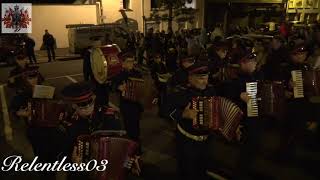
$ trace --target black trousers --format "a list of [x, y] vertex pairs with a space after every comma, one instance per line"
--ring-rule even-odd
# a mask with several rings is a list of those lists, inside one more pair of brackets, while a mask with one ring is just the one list
[[37, 63], [36, 57], [35, 56], [34, 49], [30, 49], [32, 50], [27, 50], [27, 55], [29, 59], [30, 64], [31, 63]]
[[289, 101], [287, 106], [288, 108], [286, 117], [281, 125], [280, 129], [282, 134], [281, 137], [281, 141], [280, 154], [286, 155], [288, 156], [293, 155], [295, 148], [295, 144], [299, 141], [301, 141], [304, 135], [304, 133], [306, 129], [306, 125], [307, 121], [310, 121], [315, 120], [319, 117], [313, 115], [320, 112], [319, 111], [318, 106], [314, 106], [316, 105], [311, 103], [306, 99], [302, 98], [303, 99], [297, 99], [291, 100]]
[[139, 65], [142, 65], [143, 64], [143, 60], [144, 56], [143, 58], [144, 49], [140, 48], [138, 50], [138, 55], [137, 60]]
[[[44, 163], [53, 163], [58, 160], [58, 158], [59, 154], [63, 151], [62, 146], [64, 137], [61, 131], [60, 131], [56, 128], [42, 128], [28, 127], [27, 132], [27, 136], [32, 146], [34, 154], [34, 156], [38, 156], [38, 158], [37, 162]], [[38, 173], [42, 176], [42, 178], [49, 180], [51, 179], [55, 179], [55, 176], [56, 172], [46, 171], [42, 171]]]
[[177, 168], [179, 179], [180, 180], [205, 180], [210, 178], [206, 175], [208, 154], [207, 152], [208, 148], [208, 140], [200, 142], [199, 141], [195, 141], [187, 137], [182, 134], [177, 130], [176, 135], [176, 150], [177, 164]]
[[234, 175], [235, 175], [234, 179], [237, 180], [246, 180], [250, 176], [250, 172], [252, 169], [253, 163], [259, 152], [259, 149], [261, 145], [261, 140], [263, 131], [264, 123], [264, 119], [256, 118], [246, 118], [243, 120], [242, 139], [243, 143], [240, 148], [240, 153], [236, 163], [236, 167]]
[[140, 122], [142, 115], [142, 108], [140, 104], [133, 102], [125, 100], [121, 100], [120, 105], [120, 111], [124, 121], [125, 130], [127, 131], [127, 134], [129, 138], [139, 143], [139, 153], [141, 153], [141, 149], [140, 132]]
[[54, 61], [55, 59], [55, 51], [53, 46], [47, 46], [46, 49], [47, 49], [48, 61], [49, 63], [51, 60], [51, 55]]

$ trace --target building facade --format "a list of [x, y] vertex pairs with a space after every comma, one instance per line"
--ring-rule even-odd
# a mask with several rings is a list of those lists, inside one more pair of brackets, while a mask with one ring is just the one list
[[[98, 8], [100, 8], [100, 23], [112, 23], [116, 22], [121, 19], [125, 16], [129, 18], [137, 21], [139, 31], [144, 32], [149, 26], [147, 25], [151, 24], [157, 28], [155, 29], [162, 30], [167, 30], [168, 22], [164, 20], [159, 22], [153, 23], [148, 20], [153, 12], [160, 10], [157, 5], [157, 0], [89, 0], [84, 3], [98, 4]], [[190, 0], [186, 3], [186, 7], [197, 9], [197, 13], [192, 23], [186, 23], [185, 27], [194, 28], [199, 28], [203, 27], [204, 23], [204, 4], [205, 0]], [[174, 20], [173, 23], [173, 30], [178, 30], [179, 26]], [[161, 9], [161, 14], [168, 14], [168, 10], [164, 9]]]
[[319, 22], [320, 20], [320, 0], [288, 0], [287, 5], [287, 10], [288, 20], [291, 21], [297, 21], [309, 24], [309, 23], [313, 23], [317, 21]]

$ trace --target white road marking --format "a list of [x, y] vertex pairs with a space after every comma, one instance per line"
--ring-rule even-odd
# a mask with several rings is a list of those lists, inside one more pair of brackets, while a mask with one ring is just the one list
[[69, 76], [64, 76], [74, 83], [75, 83], [79, 82], [75, 79]]
[[80, 76], [84, 74], [80, 73], [81, 74], [75, 74], [60, 76], [48, 78], [44, 78], [47, 80], [51, 80], [56, 79], [65, 78], [67, 76], [71, 77], [76, 76]]
[[2, 111], [4, 123], [4, 129], [5, 137], [7, 141], [12, 141], [13, 137], [12, 129], [9, 116], [7, 104], [6, 98], [4, 90], [4, 86], [2, 84], [0, 87], [0, 94], [2, 107]]

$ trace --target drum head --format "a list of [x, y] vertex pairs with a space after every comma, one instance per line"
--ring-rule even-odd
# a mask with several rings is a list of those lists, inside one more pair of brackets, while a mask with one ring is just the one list
[[106, 60], [104, 55], [100, 48], [93, 48], [90, 56], [91, 64], [91, 69], [94, 77], [97, 82], [101, 84], [105, 83], [107, 80], [107, 60]]

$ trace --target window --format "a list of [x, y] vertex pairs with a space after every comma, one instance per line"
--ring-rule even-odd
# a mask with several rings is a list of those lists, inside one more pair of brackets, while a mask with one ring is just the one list
[[125, 9], [126, 10], [131, 9], [131, 4], [130, 0], [120, 0], [120, 5], [121, 9]]
[[185, 4], [185, 5], [187, 8], [191, 8], [195, 9], [196, 7], [196, 0], [187, 0]]
[[160, 5], [159, 0], [151, 0], [151, 9], [155, 9], [160, 8]]

